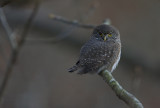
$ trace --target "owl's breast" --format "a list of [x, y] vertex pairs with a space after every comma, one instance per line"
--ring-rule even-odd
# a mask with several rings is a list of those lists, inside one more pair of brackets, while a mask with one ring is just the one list
[[112, 45], [111, 47], [109, 43], [101, 42], [97, 41], [99, 42], [88, 41], [90, 42], [88, 42], [81, 48], [80, 57], [81, 61], [87, 61], [88, 64], [88, 62], [101, 63], [101, 62], [105, 63], [105, 61], [109, 61], [109, 60], [112, 56], [113, 52], [113, 48]]

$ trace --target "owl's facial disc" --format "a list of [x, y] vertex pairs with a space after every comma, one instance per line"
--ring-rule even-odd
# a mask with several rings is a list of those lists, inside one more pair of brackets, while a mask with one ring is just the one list
[[119, 41], [119, 37], [120, 37], [118, 30], [112, 26], [103, 24], [104, 25], [100, 25], [95, 28], [93, 32], [94, 35], [92, 36], [95, 36], [98, 40], [106, 42], [111, 41]]

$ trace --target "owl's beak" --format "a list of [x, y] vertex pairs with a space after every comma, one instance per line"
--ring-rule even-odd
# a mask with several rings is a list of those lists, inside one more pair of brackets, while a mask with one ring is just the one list
[[104, 36], [104, 41], [108, 40], [107, 39], [107, 35]]

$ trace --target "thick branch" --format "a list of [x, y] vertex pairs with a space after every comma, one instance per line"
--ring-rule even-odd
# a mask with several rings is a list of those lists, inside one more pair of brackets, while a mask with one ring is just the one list
[[3, 96], [6, 90], [8, 83], [8, 82], [10, 78], [13, 66], [16, 60], [17, 56], [18, 53], [20, 48], [24, 42], [30, 27], [32, 22], [35, 17], [37, 12], [38, 12], [39, 4], [40, 2], [37, 0], [35, 2], [35, 6], [31, 14], [31, 15], [28, 20], [24, 28], [24, 31], [23, 31], [21, 36], [22, 38], [20, 42], [19, 43], [18, 45], [16, 40], [15, 42], [15, 38], [9, 25], [4, 14], [2, 9], [0, 7], [0, 17], [2, 24], [3, 25], [6, 32], [7, 32], [7, 36], [11, 47], [12, 48], [10, 57], [7, 63], [6, 69], [3, 81], [2, 80], [2, 84], [0, 90], [0, 103], [2, 102]]
[[98, 74], [105, 80], [105, 81], [112, 89], [119, 98], [119, 99], [123, 100], [126, 104], [132, 108], [143, 108], [143, 106], [139, 100], [133, 95], [128, 92], [124, 89], [122, 87], [114, 78], [110, 72], [106, 70], [102, 71]]

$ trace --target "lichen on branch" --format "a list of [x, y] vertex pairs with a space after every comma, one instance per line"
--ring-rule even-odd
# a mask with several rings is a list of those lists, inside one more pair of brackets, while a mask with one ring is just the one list
[[123, 100], [126, 104], [132, 108], [143, 108], [143, 105], [142, 104], [135, 96], [128, 92], [124, 89], [123, 88], [118, 82], [118, 81], [115, 80], [111, 73], [112, 72], [106, 71], [108, 70], [104, 70], [99, 73], [99, 74], [105, 81], [112, 89], [119, 98], [119, 99]]

